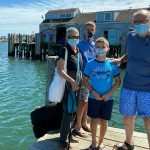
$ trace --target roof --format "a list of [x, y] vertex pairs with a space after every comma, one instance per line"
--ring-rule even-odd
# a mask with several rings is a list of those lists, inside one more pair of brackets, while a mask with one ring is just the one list
[[84, 23], [88, 21], [92, 21], [95, 22], [96, 18], [96, 12], [91, 12], [93, 13], [81, 13], [79, 14], [68, 22], [71, 23], [80, 23], [78, 24], [83, 23]]
[[[42, 23], [58, 24], [62, 23], [65, 24], [63, 23], [70, 24], [82, 24], [88, 21], [91, 21], [96, 22], [96, 14], [97, 12], [89, 12], [91, 13], [79, 13], [78, 15], [71, 19], [66, 19], [52, 20], [48, 20], [48, 19], [43, 21]], [[118, 15], [115, 20], [117, 22], [130, 22], [132, 21], [132, 17], [135, 12], [140, 9], [144, 9], [143, 8], [139, 8], [137, 9], [133, 9], [119, 10], [115, 10], [111, 11], [112, 12], [118, 12]], [[71, 8], [69, 9], [53, 10], [52, 10], [47, 13], [68, 13], [74, 11], [79, 8]], [[110, 12], [110, 11], [104, 11], [106, 12]], [[147, 9], [149, 8], [144, 8]], [[100, 13], [102, 12], [98, 12], [99, 13]]]
[[64, 9], [54, 10], [50, 10], [45, 14], [58, 14], [71, 13], [77, 10], [79, 8], [67, 8], [69, 9]]
[[120, 10], [118, 11], [119, 13], [115, 20], [115, 21], [120, 22], [128, 22], [132, 21], [133, 14], [137, 11], [141, 9], [149, 9], [147, 8], [139, 8], [137, 9], [132, 9]]
[[71, 19], [69, 18], [65, 18], [67, 19], [46, 19], [41, 23], [56, 23], [67, 22]]
[[127, 10], [123, 10], [119, 11], [119, 13], [115, 20], [115, 21], [120, 22], [130, 22], [132, 19], [133, 14], [138, 10], [140, 9], [129, 9]]

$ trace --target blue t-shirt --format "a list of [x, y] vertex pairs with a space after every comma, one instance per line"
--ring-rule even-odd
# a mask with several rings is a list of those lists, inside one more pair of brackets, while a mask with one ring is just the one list
[[145, 91], [150, 92], [150, 36], [145, 38], [141, 38], [134, 32], [132, 32], [128, 34], [126, 47], [127, 53], [128, 58], [127, 63], [126, 71], [123, 84], [123, 87], [130, 90], [137, 91]]
[[94, 44], [96, 43], [92, 42], [91, 43], [83, 39], [83, 40], [80, 41], [78, 45], [78, 47], [82, 56], [83, 62], [83, 70], [84, 70], [86, 63], [90, 61], [95, 58], [95, 52], [94, 48], [95, 50]]
[[[120, 75], [120, 71], [117, 65], [116, 64], [112, 64], [110, 63], [111, 61], [112, 60], [108, 59], [105, 61], [98, 61], [95, 59], [87, 63], [87, 64], [84, 70], [84, 75], [88, 77], [89, 78], [89, 82], [93, 89], [97, 92], [102, 96], [106, 93], [112, 88], [113, 82], [113, 78], [118, 76]], [[95, 99], [95, 97], [90, 93], [89, 97]], [[109, 98], [109, 100], [113, 100], [112, 94]]]

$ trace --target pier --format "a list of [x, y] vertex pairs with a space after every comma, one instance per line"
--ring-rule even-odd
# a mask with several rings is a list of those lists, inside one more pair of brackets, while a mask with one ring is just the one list
[[[34, 143], [33, 143], [29, 149], [30, 150], [59, 150], [58, 146], [59, 138], [59, 133], [55, 131], [51, 131], [49, 132], [39, 139]], [[106, 135], [104, 141], [105, 146], [107, 150], [112, 150], [112, 148], [115, 144], [124, 142], [125, 138], [125, 134], [123, 129], [121, 129], [109, 127], [106, 133]], [[135, 150], [149, 150], [148, 145], [147, 139], [147, 135], [144, 133], [134, 132], [134, 140]], [[90, 133], [87, 133], [88, 137], [86, 138], [75, 137], [77, 138], [75, 139], [79, 141], [79, 143], [71, 143], [71, 148], [72, 146], [73, 150], [84, 150], [84, 149], [89, 147], [91, 143], [91, 137]], [[98, 130], [97, 133], [97, 137], [99, 137], [99, 132]], [[99, 128], [97, 129], [99, 130]]]
[[[29, 147], [29, 150], [59, 150], [58, 146], [59, 138], [60, 135], [59, 131], [49, 131], [49, 132], [39, 139]], [[107, 150], [112, 150], [112, 148], [115, 144], [119, 143], [123, 143], [125, 139], [125, 133], [124, 129], [112, 128], [114, 127], [108, 127], [104, 142], [105, 145]], [[47, 58], [47, 64], [46, 83], [46, 92], [45, 105], [49, 105], [48, 97], [48, 93], [49, 87], [54, 75], [54, 70], [56, 66], [56, 63], [57, 57], [53, 56], [51, 56]], [[148, 147], [147, 135], [144, 133], [134, 132], [134, 138], [135, 150], [146, 150], [150, 149]], [[80, 142], [78, 143], [71, 143], [71, 148], [72, 146], [73, 150], [84, 150], [84, 149], [89, 147], [91, 143], [91, 134], [89, 133], [87, 133], [87, 138], [83, 138], [77, 137], [74, 138]], [[98, 130], [97, 132], [97, 139], [99, 136], [99, 132]], [[100, 125], [99, 127], [98, 125], [98, 129], [99, 130]]]
[[8, 56], [18, 57], [22, 58], [33, 59], [43, 59], [41, 58], [45, 57], [45, 53], [41, 50], [40, 41], [40, 37], [39, 33], [35, 33], [37, 34], [29, 35], [13, 34], [8, 34]]

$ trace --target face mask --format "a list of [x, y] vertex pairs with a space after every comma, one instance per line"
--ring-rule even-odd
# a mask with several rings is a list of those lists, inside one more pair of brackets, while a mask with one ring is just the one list
[[142, 35], [148, 32], [149, 28], [148, 24], [144, 24], [140, 23], [142, 24], [135, 25], [135, 30], [137, 34]]
[[68, 39], [68, 44], [72, 47], [74, 47], [78, 45], [79, 41], [79, 39]]
[[84, 39], [88, 41], [94, 41], [94, 33], [93, 32], [89, 30], [89, 31], [84, 33], [83, 36]]
[[96, 57], [97, 58], [103, 56], [105, 56], [107, 52], [108, 51], [102, 48], [97, 48], [95, 49]]

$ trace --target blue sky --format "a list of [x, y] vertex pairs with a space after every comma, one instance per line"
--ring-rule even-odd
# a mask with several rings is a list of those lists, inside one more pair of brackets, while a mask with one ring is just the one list
[[78, 7], [82, 13], [83, 12], [102, 11], [107, 10], [126, 9], [130, 7], [135, 8], [149, 7], [150, 5], [150, 0], [0, 0], [0, 36], [5, 35], [7, 35], [7, 33], [19, 33], [30, 34], [33, 32], [32, 31], [36, 33], [39, 29], [39, 25], [42, 21], [42, 20], [41, 16], [46, 14], [45, 13], [49, 10], [65, 8]]

